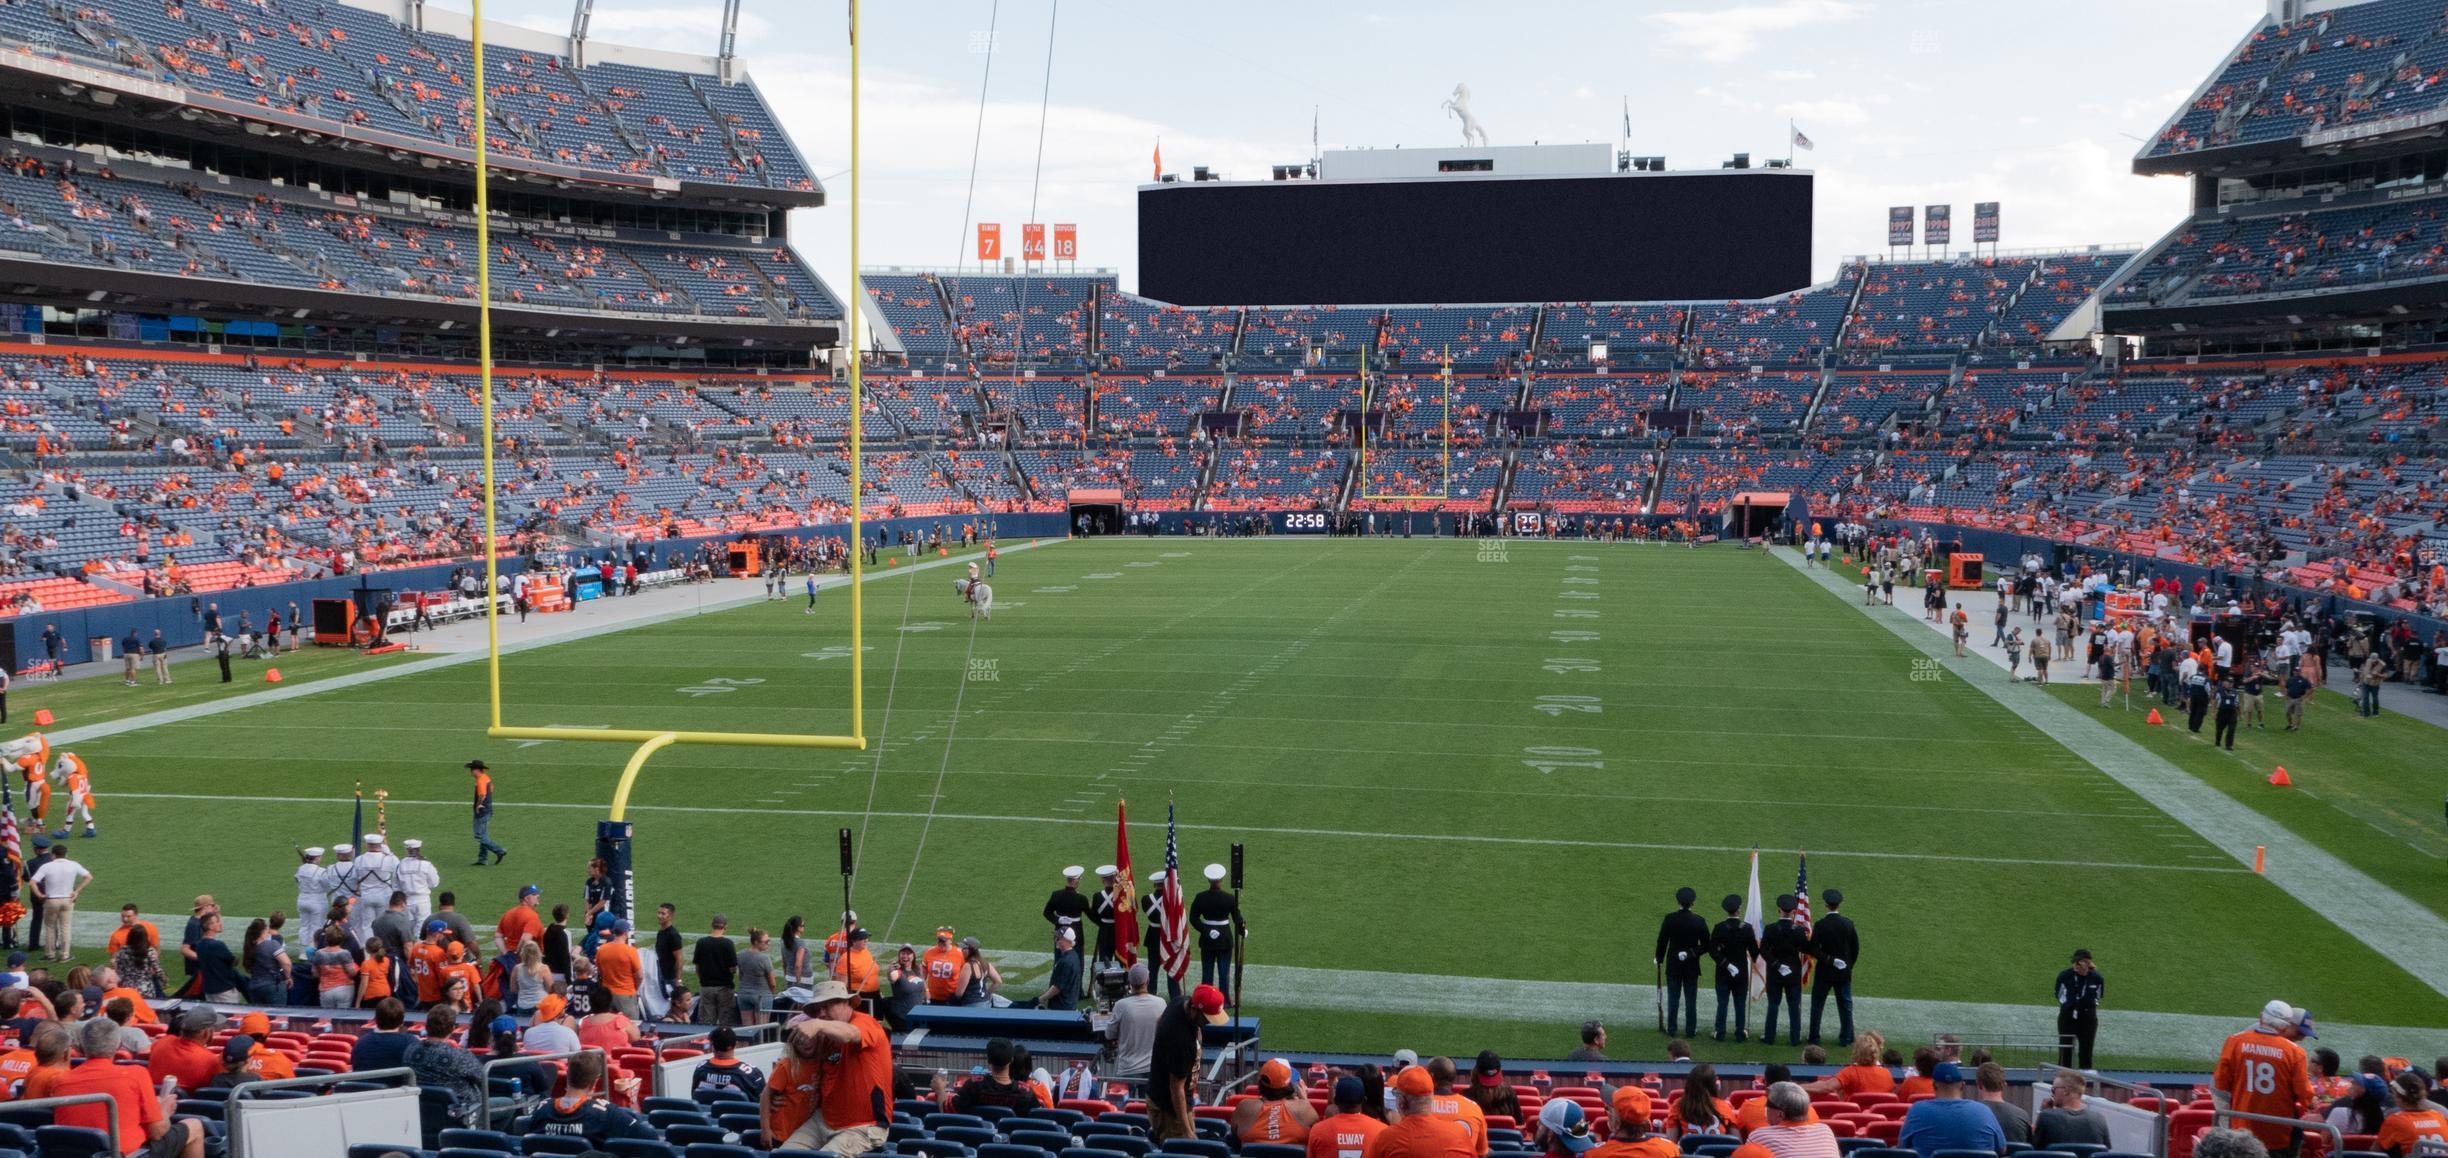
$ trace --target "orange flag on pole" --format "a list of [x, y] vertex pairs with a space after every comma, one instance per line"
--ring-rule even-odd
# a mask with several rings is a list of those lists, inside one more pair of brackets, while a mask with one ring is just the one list
[[1136, 962], [1139, 939], [1138, 905], [1127, 832], [1127, 801], [1117, 800], [1116, 861], [1118, 894], [1114, 896], [1114, 950], [1119, 961], [1126, 967]]
[[1153, 173], [1151, 181], [1160, 181], [1162, 174], [1161, 145], [1160, 139], [1154, 149], [1152, 156]]

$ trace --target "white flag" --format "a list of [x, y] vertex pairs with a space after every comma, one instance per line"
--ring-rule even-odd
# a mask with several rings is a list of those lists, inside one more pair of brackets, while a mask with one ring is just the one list
[[[1763, 907], [1759, 878], [1759, 852], [1754, 848], [1751, 855], [1747, 900], [1743, 919], [1756, 938], [1764, 934]], [[1764, 958], [1754, 957], [1751, 964], [1751, 996], [1756, 999], [1765, 995], [1767, 978]]]
[[1811, 139], [1796, 127], [1791, 129], [1792, 146], [1805, 151], [1814, 150], [1815, 146]]

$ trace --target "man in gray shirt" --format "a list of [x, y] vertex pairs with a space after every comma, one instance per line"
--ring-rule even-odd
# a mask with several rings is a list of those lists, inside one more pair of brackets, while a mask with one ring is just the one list
[[2078, 1074], [2060, 1072], [2055, 1079], [2049, 1104], [2040, 1110], [2034, 1125], [2032, 1143], [2042, 1149], [2064, 1142], [2111, 1146], [2107, 1122], [2103, 1115], [2088, 1111], [2084, 1099], [2084, 1081]]
[[1165, 1011], [1166, 1002], [1149, 992], [1150, 972], [1147, 962], [1143, 961], [1131, 966], [1128, 973], [1130, 995], [1116, 1002], [1108, 1032], [1117, 1056], [1109, 1075], [1123, 1079], [1144, 1079], [1149, 1075], [1158, 1021]]
[[407, 978], [404, 972], [408, 959], [407, 948], [421, 939], [417, 928], [406, 908], [408, 893], [396, 890], [389, 894], [386, 909], [374, 918], [371, 925], [373, 935], [384, 943], [394, 973], [391, 978], [394, 993]]
[[2006, 1099], [2006, 1072], [1997, 1063], [1987, 1062], [1978, 1067], [1975, 1080], [1977, 1100], [1996, 1116], [2000, 1130], [2008, 1143], [2030, 1144], [2033, 1121], [2028, 1111]]

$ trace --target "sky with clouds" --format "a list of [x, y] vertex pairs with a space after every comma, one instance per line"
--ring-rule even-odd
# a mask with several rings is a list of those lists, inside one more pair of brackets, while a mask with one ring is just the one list
[[[1159, 139], [1168, 171], [1204, 164], [1241, 179], [1309, 156], [1313, 114], [1323, 147], [1459, 145], [1459, 128], [1439, 104], [1460, 81], [1494, 145], [1618, 140], [1629, 99], [1632, 152], [1665, 155], [1674, 168], [1712, 168], [1731, 152], [1781, 156], [1789, 117], [1817, 143], [1796, 162], [1817, 172], [1814, 276], [1829, 277], [1843, 256], [1883, 249], [1887, 205], [1949, 203], [1966, 223], [1973, 201], [2000, 200], [2006, 248], [2152, 241], [2185, 211], [2184, 181], [2131, 175], [2130, 158], [2266, 10], [2263, 0], [1618, 0], [1609, 3], [1281, 2], [1199, 5], [1098, 0], [864, 0], [861, 59], [862, 263], [948, 267], [971, 254], [964, 221], [1001, 221], [1014, 252], [1023, 220], [1077, 222], [1083, 265], [1117, 268], [1126, 289], [1136, 284], [1134, 186], [1148, 179]], [[739, 44], [749, 72], [833, 193], [835, 206], [794, 215], [793, 241], [837, 288], [848, 280], [848, 57], [843, 4], [745, 0]], [[720, 3], [600, 0], [591, 25], [597, 40], [713, 53]], [[568, 28], [568, 4], [494, 0], [485, 17], [545, 29]]]

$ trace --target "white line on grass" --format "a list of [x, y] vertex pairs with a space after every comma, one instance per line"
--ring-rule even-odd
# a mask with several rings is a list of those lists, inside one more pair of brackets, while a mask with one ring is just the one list
[[[2267, 879], [2326, 920], [2440, 993], [2448, 996], [2448, 918], [2410, 899], [2276, 821], [2256, 811], [2058, 698], [2010, 683], [2004, 670], [1987, 658], [1956, 660], [1943, 636], [1893, 608], [1861, 608], [1871, 619], [2006, 707], [2192, 831], [2240, 865], [2252, 865], [2258, 848], [2267, 849]], [[1833, 594], [1851, 590], [1830, 574], [1801, 566], [1786, 549], [1777, 548], [1774, 554]]]
[[[1444, 833], [1421, 833], [1181, 823], [1181, 830], [1329, 838], [1631, 851], [1693, 852], [1714, 854], [1749, 853], [1751, 847]], [[2021, 865], [2217, 875], [2250, 875], [2250, 870], [2237, 865], [2199, 866], [2068, 859], [2002, 857], [1924, 852], [1865, 850], [1813, 850], [1811, 854], [1833, 859], [1852, 858], [2002, 865]], [[861, 812], [843, 809], [788, 809], [630, 804], [630, 810], [690, 814], [819, 817], [856, 817]], [[147, 793], [113, 793], [113, 799], [333, 804], [347, 798], [314, 796]], [[991, 824], [1111, 825], [1109, 818], [1074, 820], [1048, 817], [935, 812], [935, 820]], [[496, 805], [501, 808], [601, 811], [599, 804], [559, 802], [510, 802]], [[465, 800], [404, 800], [394, 797], [390, 803], [403, 806], [464, 807]], [[926, 819], [929, 813], [877, 811], [873, 816], [890, 819]]]
[[908, 895], [921, 861], [942, 794], [943, 785], [953, 747], [962, 698], [969, 682], [969, 664], [973, 656], [979, 620], [973, 615], [970, 620], [972, 628], [962, 664], [956, 672], [956, 694], [946, 724], [942, 759], [932, 791], [927, 797], [928, 805], [911, 857], [911, 861], [900, 896], [884, 930], [884, 940], [889, 943], [898, 920], [905, 908]]
[[[874, 756], [864, 815], [860, 821], [858, 847], [863, 852], [867, 847], [867, 837], [884, 760], [894, 694], [897, 689], [897, 679], [909, 633], [897, 630], [895, 653], [877, 736], [873, 744]], [[914, 567], [908, 576], [901, 626], [906, 627], [914, 593], [916, 571]], [[855, 885], [855, 872], [852, 878]]]

